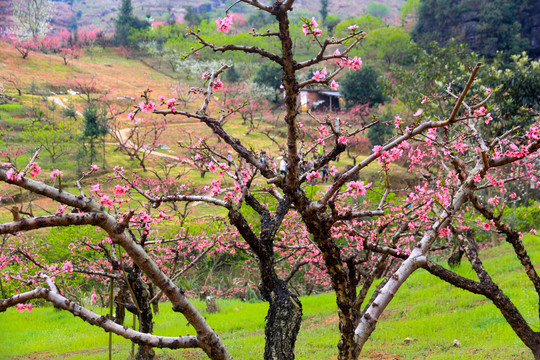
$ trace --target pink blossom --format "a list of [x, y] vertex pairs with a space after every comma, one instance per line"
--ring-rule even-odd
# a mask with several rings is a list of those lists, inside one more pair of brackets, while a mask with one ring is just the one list
[[6, 176], [9, 180], [14, 181], [20, 181], [22, 178], [22, 174], [18, 173], [17, 171], [17, 174], [14, 168], [10, 168], [6, 173]]
[[219, 18], [215, 21], [217, 26], [217, 30], [223, 33], [228, 33], [230, 28], [231, 28], [233, 21], [233, 14], [227, 14], [223, 19]]
[[58, 264], [53, 264], [55, 265], [51, 265], [48, 269], [49, 272], [53, 272], [57, 270], [58, 270]]
[[63, 214], [67, 207], [67, 205], [62, 205], [59, 207], [60, 208], [56, 210], [55, 214], [58, 215]]
[[341, 54], [339, 50], [340, 49], [336, 49], [334, 52], [334, 56], [340, 56]]
[[421, 104], [424, 104], [428, 99], [429, 101], [429, 98], [425, 96], [424, 95], [421, 101]]
[[415, 113], [416, 114], [413, 114], [414, 117], [418, 117], [422, 115], [423, 111], [422, 109], [418, 109]]
[[402, 122], [402, 118], [398, 117], [400, 116], [395, 116], [394, 122], [395, 126], [396, 129], [400, 127]]
[[347, 145], [348, 141], [348, 137], [346, 136], [340, 136], [338, 139], [338, 143], [342, 144]]
[[483, 229], [487, 231], [490, 230], [490, 224], [488, 223], [483, 223], [482, 226]]
[[92, 292], [91, 301], [95, 303], [95, 301], [96, 303], [98, 298], [97, 296], [94, 292], [93, 294]]
[[96, 192], [100, 191], [100, 184], [98, 183], [96, 184], [95, 184], [91, 186], [91, 190], [89, 191]]
[[302, 26], [302, 30], [305, 36], [312, 34], [315, 36], [319, 36], [323, 33], [321, 29], [319, 29], [319, 25], [313, 16], [312, 19], [310, 23], [308, 24], [303, 24]]
[[124, 186], [116, 185], [115, 186], [113, 189], [113, 193], [116, 195], [122, 195], [129, 191], [130, 187], [129, 185]]
[[440, 230], [440, 235], [441, 237], [450, 235], [450, 230], [447, 226], [446, 228]]
[[331, 89], [336, 90], [339, 88], [339, 84], [334, 80], [332, 80], [331, 85], [330, 84]]
[[320, 82], [324, 79], [326, 78], [327, 70], [326, 72], [326, 67], [319, 71], [314, 72], [312, 79], [316, 81], [316, 82]]
[[72, 261], [67, 261], [61, 266], [63, 267], [59, 270], [62, 272], [68, 272], [70, 275], [73, 271], [73, 266], [71, 262]]
[[27, 304], [17, 304], [17, 308], [16, 306], [17, 311], [24, 312], [24, 310], [28, 310], [26, 311], [30, 312], [36, 307], [32, 304], [31, 303]]
[[223, 88], [223, 82], [219, 79], [218, 79], [212, 83], [212, 89], [214, 92], [219, 90]]
[[30, 164], [30, 175], [33, 177], [37, 176], [41, 171], [41, 168], [37, 162], [34, 162]]
[[94, 164], [91, 164], [90, 166], [93, 171], [97, 171], [99, 168], [100, 167]]
[[175, 104], [177, 100], [174, 98], [170, 98], [172, 99], [168, 99], [166, 102], [167, 106], [170, 107], [174, 105], [175, 105]]
[[154, 111], [155, 109], [155, 103], [151, 101], [145, 102], [144, 101], [139, 104], [139, 106], [140, 110], [144, 112], [150, 113]]
[[309, 35], [310, 32], [309, 31], [308, 25], [307, 24], [303, 24], [302, 26], [302, 30], [305, 36]]
[[201, 79], [204, 80], [210, 76], [207, 72], [204, 72], [202, 75]]
[[55, 170], [50, 173], [50, 177], [53, 178], [57, 177], [61, 177], [63, 176], [63, 172], [61, 170], [57, 169]]
[[370, 183], [366, 185], [364, 185], [364, 182], [356, 181], [352, 181], [348, 183], [347, 182], [348, 191], [352, 191], [355, 190], [358, 194], [362, 195], [362, 196], [366, 194], [366, 189], [368, 189], [371, 187], [372, 183]]
[[211, 191], [215, 197], [216, 196], [219, 195], [221, 192], [222, 191], [220, 187], [221, 187], [221, 182], [218, 178], [218, 180], [213, 180], [211, 183], [211, 187], [212, 185]]
[[362, 67], [362, 61], [360, 57], [355, 56], [350, 62], [349, 66], [350, 70], [351, 68], [356, 71]]
[[352, 25], [347, 28], [351, 31], [350, 34], [353, 34], [355, 31], [356, 30], [360, 27], [359, 26], [355, 24]]
[[500, 198], [497, 196], [495, 196], [493, 197], [489, 199], [488, 198], [488, 203], [489, 203], [493, 206], [497, 206], [499, 204]]
[[311, 171], [313, 172], [309, 172], [306, 176], [307, 181], [311, 181], [314, 178], [322, 178], [322, 175], [317, 171]]

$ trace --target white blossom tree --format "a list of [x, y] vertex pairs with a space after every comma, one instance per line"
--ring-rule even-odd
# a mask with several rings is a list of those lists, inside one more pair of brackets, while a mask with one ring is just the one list
[[51, 29], [50, 21], [52, 17], [52, 12], [53, 6], [51, 0], [13, 0], [13, 16], [15, 24], [14, 28], [12, 30], [18, 38], [27, 39], [36, 39], [47, 34]]

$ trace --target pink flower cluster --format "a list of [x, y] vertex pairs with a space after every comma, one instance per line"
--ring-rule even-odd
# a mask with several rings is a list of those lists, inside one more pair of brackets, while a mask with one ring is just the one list
[[223, 82], [219, 79], [218, 79], [212, 83], [212, 89], [214, 92], [219, 90], [222, 89], [223, 89]]
[[322, 175], [317, 171], [311, 171], [313, 172], [309, 172], [306, 176], [307, 181], [311, 181], [313, 178], [317, 178], [322, 179]]
[[219, 18], [216, 20], [217, 30], [223, 33], [228, 33], [232, 25], [234, 15], [232, 14], [227, 14], [223, 19]]
[[151, 101], [145, 102], [146, 101], [142, 101], [138, 106], [140, 110], [144, 112], [151, 113], [156, 109], [155, 107], [155, 103]]
[[6, 172], [6, 176], [9, 180], [14, 181], [18, 181], [22, 180], [22, 174], [18, 172], [12, 167]]
[[362, 195], [362, 196], [366, 195], [366, 190], [372, 187], [372, 183], [368, 183], [366, 186], [362, 180], [362, 182], [358, 181], [352, 181], [348, 183], [347, 184], [347, 192], [350, 192], [352, 197], [356, 199], [358, 195]]
[[319, 27], [319, 25], [313, 16], [311, 22], [303, 24], [302, 29], [304, 33], [305, 36], [312, 34], [315, 36], [320, 36], [322, 35], [322, 31]]
[[70, 274], [74, 273], [73, 272], [73, 266], [71, 262], [72, 261], [68, 261], [64, 262], [60, 270], [60, 271], [65, 273], [66, 272]]
[[61, 178], [63, 176], [63, 172], [61, 170], [57, 169], [55, 170], [50, 173], [50, 177], [53, 178]]
[[325, 67], [320, 71], [318, 71], [314, 72], [312, 79], [316, 81], [316, 82], [320, 82], [324, 79], [326, 78], [327, 72], [326, 67]]
[[174, 113], [176, 113], [176, 109], [175, 104], [176, 106], [177, 99], [173, 98], [167, 99], [166, 101], [164, 96], [160, 96], [159, 98], [158, 96], [158, 101], [163, 105], [165, 105], [165, 103], [170, 110]]
[[474, 115], [477, 119], [480, 117], [484, 117], [485, 124], [487, 125], [492, 119], [491, 113], [487, 113], [487, 109], [483, 106], [478, 109], [474, 110]]
[[30, 175], [33, 177], [37, 176], [41, 171], [41, 169], [37, 162], [34, 162], [30, 164]]
[[22, 313], [24, 310], [28, 310], [26, 311], [30, 312], [36, 307], [32, 304], [31, 303], [27, 304], [18, 304], [16, 308], [17, 310], [18, 311]]
[[343, 57], [336, 62], [340, 67], [348, 66], [350, 71], [351, 70], [355, 70], [355, 71], [361, 68], [362, 66], [362, 59], [359, 57], [355, 56], [354, 58]]

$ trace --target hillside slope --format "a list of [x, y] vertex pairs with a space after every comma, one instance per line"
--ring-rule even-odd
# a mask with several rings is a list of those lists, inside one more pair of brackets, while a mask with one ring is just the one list
[[[121, 0], [97, 0], [93, 1], [79, 0], [74, 0], [71, 2], [55, 1], [53, 23], [57, 31], [62, 28], [68, 28], [73, 17], [77, 17], [77, 21], [80, 28], [93, 28], [97, 27], [108, 31], [114, 29], [114, 20], [117, 16]], [[175, 15], [178, 21], [182, 21], [186, 6], [191, 6], [200, 11], [225, 11], [225, 4], [231, 5], [231, 1], [209, 0], [189, 0], [169, 1], [132, 0], [134, 11], [137, 15], [143, 17], [148, 14], [157, 19], [164, 19], [168, 16], [169, 10]], [[373, 0], [329, 0], [329, 12], [342, 19], [353, 16], [359, 16], [364, 13], [366, 5]], [[13, 26], [10, 18], [12, 0], [0, 0], [0, 28]], [[381, 0], [376, 1], [385, 4], [390, 10], [389, 20], [396, 20], [399, 13], [399, 9], [406, 0]], [[296, 9], [304, 9], [318, 14], [320, 7], [320, 1], [298, 0]]]

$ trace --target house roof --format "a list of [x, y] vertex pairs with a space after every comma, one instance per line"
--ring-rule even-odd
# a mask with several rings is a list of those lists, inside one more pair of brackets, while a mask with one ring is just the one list
[[317, 93], [329, 96], [341, 97], [343, 96], [340, 92], [336, 91], [332, 91], [316, 89], [304, 89], [300, 91], [300, 93], [305, 92]]
[[325, 95], [338, 97], [342, 97], [342, 94], [340, 92], [336, 91], [319, 91], [320, 93]]

